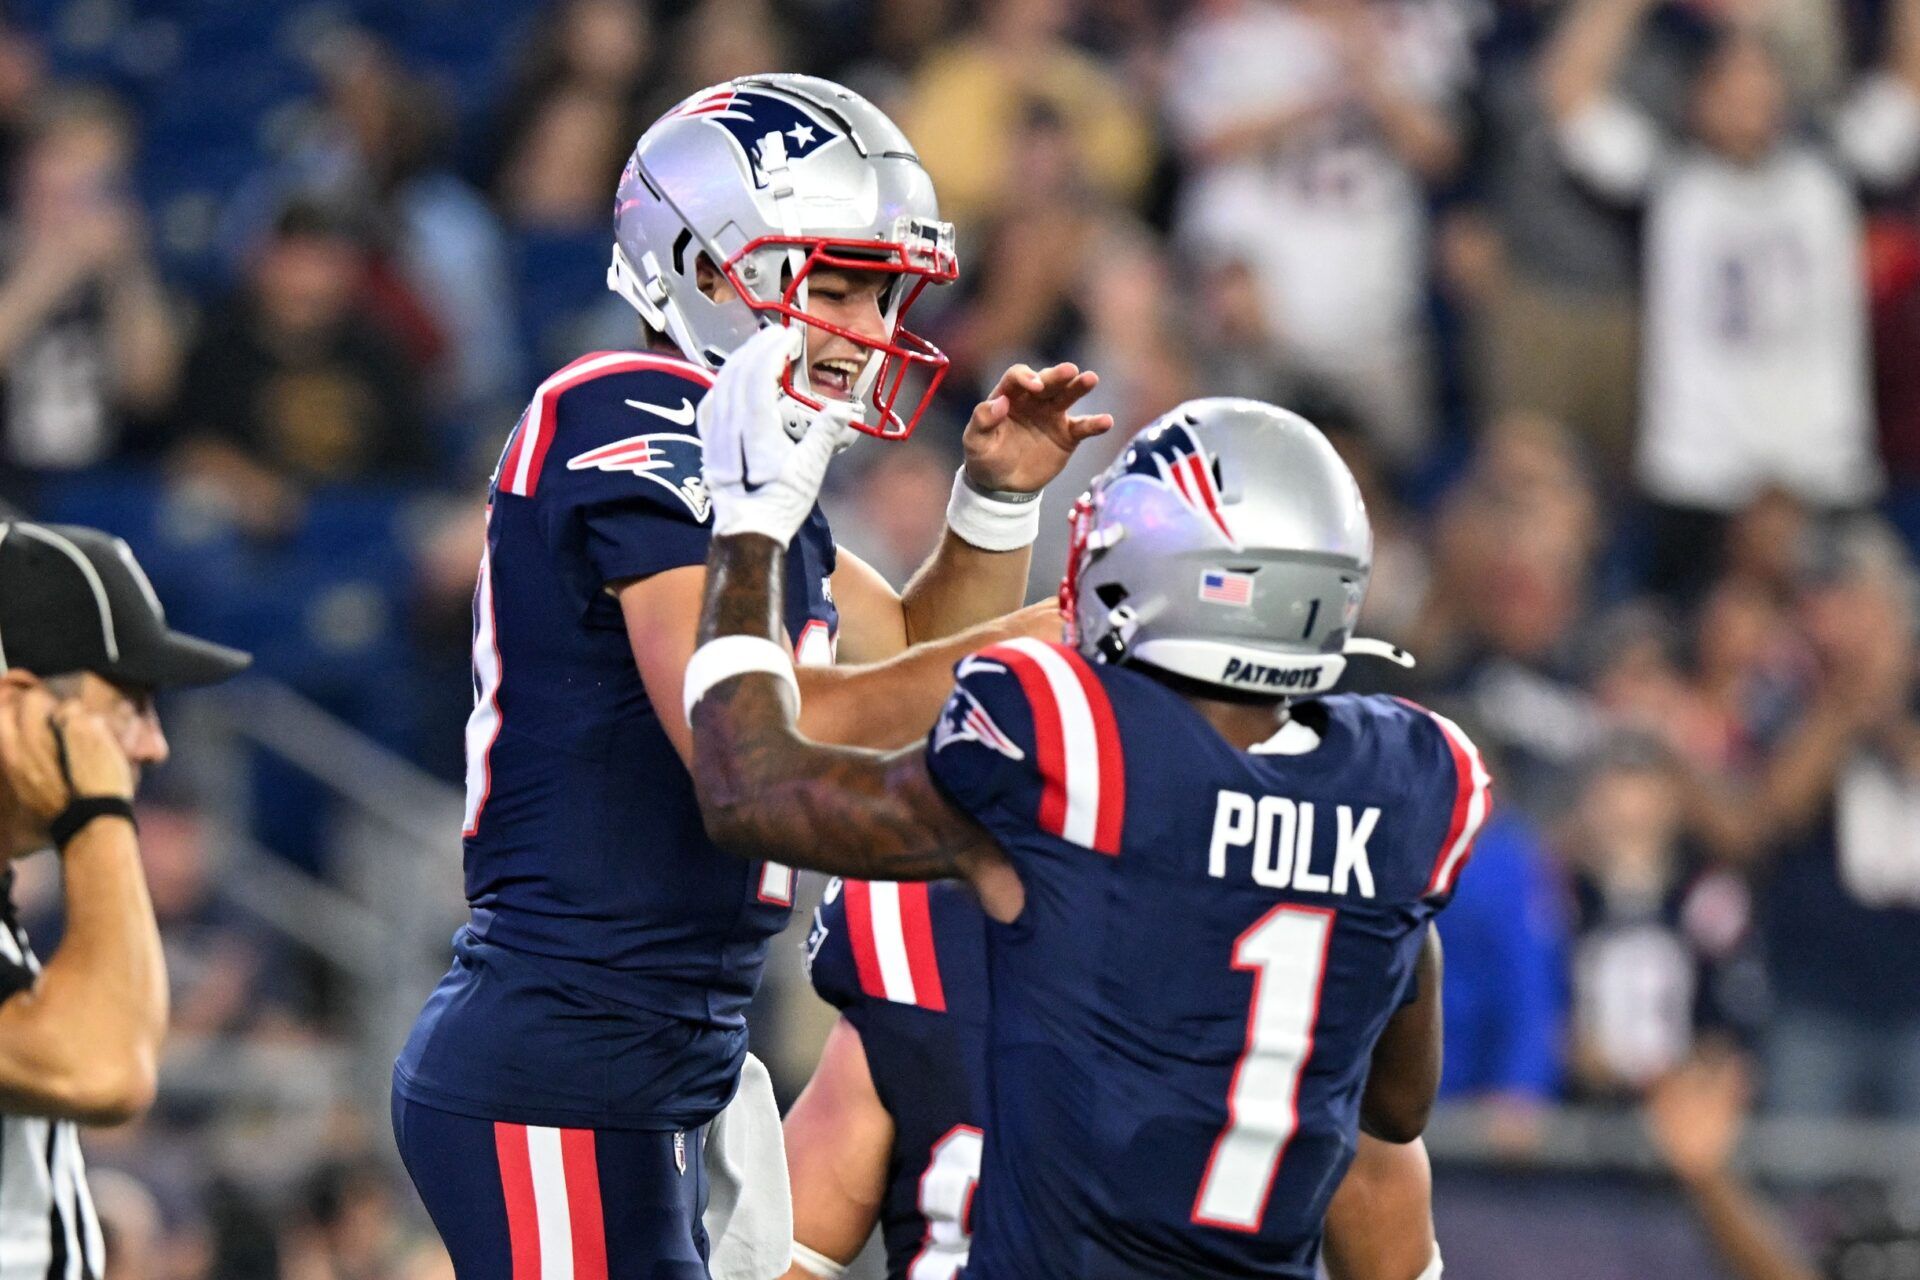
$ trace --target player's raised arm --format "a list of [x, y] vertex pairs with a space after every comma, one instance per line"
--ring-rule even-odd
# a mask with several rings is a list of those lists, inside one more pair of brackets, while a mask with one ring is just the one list
[[[1017, 609], [1025, 597], [1042, 491], [1061, 471], [1080, 442], [1112, 429], [1110, 414], [1078, 415], [1071, 411], [1100, 381], [1094, 372], [1066, 362], [1036, 371], [1021, 363], [1010, 368], [972, 414], [963, 435], [964, 462], [955, 479], [946, 530], [938, 546], [898, 597], [874, 574], [850, 556], [834, 576], [834, 590], [849, 624], [848, 636], [865, 641], [889, 634], [896, 614], [900, 648], [949, 637]], [[892, 656], [884, 650], [849, 648], [846, 655], [854, 663]]]
[[790, 439], [760, 393], [795, 350], [793, 333], [772, 328], [749, 340], [731, 359], [700, 409], [707, 482], [714, 501], [714, 535], [710, 547], [698, 649], [688, 667], [683, 691], [693, 735], [692, 772], [708, 832], [734, 853], [862, 878], [913, 879], [965, 876], [978, 866], [1000, 863], [999, 851], [985, 831], [950, 805], [934, 786], [919, 751], [880, 752], [815, 744], [799, 734], [796, 723], [800, 692], [780, 634], [784, 547], [812, 508], [831, 457], [845, 439], [845, 420], [828, 410], [817, 415], [797, 443]]

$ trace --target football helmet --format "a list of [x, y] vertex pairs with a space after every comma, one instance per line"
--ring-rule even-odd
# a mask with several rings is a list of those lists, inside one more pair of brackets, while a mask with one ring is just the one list
[[[869, 407], [860, 429], [889, 439], [909, 436], [946, 372], [947, 356], [904, 327], [904, 319], [926, 286], [958, 278], [953, 228], [940, 220], [932, 181], [899, 127], [864, 98], [833, 82], [799, 74], [749, 76], [697, 92], [656, 121], [639, 140], [619, 181], [615, 209], [615, 241], [607, 284], [692, 360], [711, 370], [772, 317], [833, 332], [867, 349], [867, 362], [851, 388], [854, 401]], [[894, 275], [883, 299], [886, 339], [878, 341], [805, 314], [808, 275], [821, 266]], [[697, 263], [702, 254], [723, 273], [738, 297], [715, 303], [698, 288]], [[803, 355], [783, 375], [783, 389], [811, 410], [820, 410]], [[898, 402], [915, 370], [926, 376], [915, 404], [905, 409]]]
[[1222, 397], [1188, 401], [1144, 428], [1076, 504], [1061, 602], [1069, 642], [1092, 661], [1133, 662], [1229, 690], [1279, 697], [1309, 696], [1329, 692], [1344, 672], [1348, 653], [1371, 653], [1411, 667], [1412, 658], [1396, 646], [1352, 637], [1372, 568], [1372, 533], [1357, 482], [1324, 436], [1302, 417], [1261, 401]]

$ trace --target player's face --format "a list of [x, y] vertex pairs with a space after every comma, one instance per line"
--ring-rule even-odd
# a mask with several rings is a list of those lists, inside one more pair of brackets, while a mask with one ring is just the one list
[[[884, 273], [822, 268], [807, 275], [806, 314], [881, 344], [888, 338], [884, 314], [888, 288], [898, 277]], [[806, 354], [811, 389], [827, 399], [848, 400], [870, 353], [868, 349], [840, 335], [809, 326]]]

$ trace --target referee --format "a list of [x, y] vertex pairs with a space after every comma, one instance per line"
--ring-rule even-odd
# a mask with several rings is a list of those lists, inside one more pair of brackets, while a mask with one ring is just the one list
[[[122, 1123], [150, 1104], [167, 1016], [167, 987], [161, 945], [141, 866], [131, 803], [141, 767], [164, 762], [169, 751], [153, 706], [154, 690], [221, 680], [246, 667], [248, 655], [171, 631], [151, 586], [124, 542], [89, 528], [0, 521], [0, 1280], [98, 1280], [105, 1268], [104, 1248], [77, 1141], [77, 1125]], [[60, 854], [66, 923], [64, 940], [42, 967], [15, 918], [11, 897], [11, 861], [51, 846]]]

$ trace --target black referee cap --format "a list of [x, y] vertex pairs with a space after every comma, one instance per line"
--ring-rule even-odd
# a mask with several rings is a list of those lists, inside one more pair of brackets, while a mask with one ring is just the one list
[[140, 687], [161, 688], [210, 684], [233, 676], [251, 663], [249, 654], [171, 630], [152, 586], [125, 541], [89, 527], [0, 520], [0, 671], [15, 667], [45, 678], [84, 670]]

